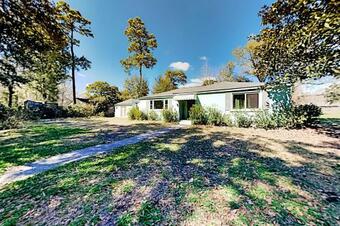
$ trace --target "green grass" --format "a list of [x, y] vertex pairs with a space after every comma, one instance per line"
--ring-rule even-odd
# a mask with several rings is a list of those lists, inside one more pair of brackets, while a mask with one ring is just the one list
[[28, 124], [26, 128], [8, 131], [4, 133], [0, 134], [0, 174], [4, 172], [10, 166], [22, 165], [43, 158], [48, 157], [97, 144], [99, 142], [95, 140], [90, 140], [86, 141], [84, 137], [91, 135], [89, 129], [67, 127], [50, 124], [51, 125], [41, 124]]
[[[26, 180], [10, 184], [0, 191], [0, 223], [5, 225], [24, 224], [60, 224], [67, 221], [72, 225], [91, 225], [101, 222], [109, 222], [119, 225], [176, 225], [181, 224], [200, 225], [204, 224], [251, 225], [270, 225], [274, 224], [287, 225], [320, 224], [336, 225], [339, 202], [329, 203], [322, 199], [321, 191], [325, 185], [329, 190], [336, 189], [338, 182], [336, 178], [320, 174], [308, 165], [303, 168], [292, 166], [276, 157], [263, 156], [251, 151], [248, 147], [255, 147], [248, 141], [237, 140], [233, 135], [210, 133], [206, 135], [197, 128], [180, 130], [150, 141], [117, 149], [111, 154], [95, 157], [61, 167]], [[333, 175], [337, 174], [336, 161], [330, 157], [318, 156], [327, 164], [333, 164], [334, 170]], [[216, 140], [230, 142], [225, 145], [213, 146]], [[314, 172], [310, 175], [302, 176], [302, 172]], [[315, 180], [323, 183], [314, 183]]]

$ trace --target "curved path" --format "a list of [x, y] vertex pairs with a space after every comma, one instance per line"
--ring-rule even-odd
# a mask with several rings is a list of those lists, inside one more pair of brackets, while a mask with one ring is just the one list
[[17, 166], [9, 168], [4, 174], [0, 176], [0, 188], [6, 184], [17, 181], [26, 179], [40, 173], [60, 166], [69, 163], [81, 160], [95, 155], [107, 153], [112, 151], [116, 148], [138, 143], [146, 139], [154, 138], [166, 133], [177, 128], [175, 127], [168, 128], [141, 134], [114, 142], [107, 144], [103, 144], [90, 147], [58, 155], [26, 164], [22, 166]]

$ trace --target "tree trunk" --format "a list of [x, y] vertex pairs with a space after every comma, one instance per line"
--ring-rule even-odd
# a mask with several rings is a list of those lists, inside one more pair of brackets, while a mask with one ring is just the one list
[[142, 95], [142, 93], [141, 95], [142, 89], [143, 78], [142, 71], [142, 65], [140, 65], [139, 68], [139, 74], [140, 78], [139, 82], [139, 86], [137, 90], [138, 94], [138, 98], [143, 96]]
[[71, 43], [70, 47], [71, 51], [71, 59], [72, 63], [71, 68], [72, 84], [73, 98], [73, 104], [76, 104], [76, 93], [75, 76], [75, 58], [73, 42], [73, 27], [71, 30]]
[[8, 88], [8, 107], [10, 108], [12, 107], [13, 99], [14, 89], [12, 85], [9, 85]]
[[140, 81], [141, 83], [143, 78], [142, 71], [142, 65], [139, 65], [139, 73], [140, 77]]

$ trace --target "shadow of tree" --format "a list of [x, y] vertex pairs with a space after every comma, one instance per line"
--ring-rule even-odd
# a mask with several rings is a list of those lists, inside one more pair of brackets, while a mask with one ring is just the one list
[[62, 121], [58, 122], [54, 121], [49, 121], [45, 123], [34, 124], [26, 128], [17, 130], [13, 132], [11, 131], [7, 133], [0, 134], [0, 173], [10, 166], [22, 165], [39, 159], [91, 146], [102, 143], [109, 143], [143, 133], [159, 129], [161, 127], [158, 123], [121, 125], [111, 125], [104, 121], [90, 121], [85, 120], [81, 121]]
[[[142, 143], [114, 150], [113, 154], [100, 156], [77, 163], [73, 163], [61, 168], [47, 172], [39, 176], [7, 186], [0, 192], [0, 222], [26, 224], [44, 223], [63, 224], [76, 223], [80, 224], [125, 225], [133, 224], [148, 225], [155, 225], [252, 224], [280, 224], [284, 225], [301, 224], [337, 224], [339, 213], [339, 165], [338, 158], [331, 154], [314, 154], [308, 145], [301, 142], [284, 142], [263, 137], [261, 139], [271, 143], [276, 142], [285, 147], [285, 151], [312, 160], [316, 159], [318, 165], [324, 162], [329, 165], [328, 174], [318, 171], [319, 167], [303, 162], [296, 166], [280, 156], [272, 157], [265, 155], [270, 150], [261, 143], [231, 133], [204, 129], [200, 126], [186, 129], [179, 129], [170, 134]], [[334, 199], [326, 199], [333, 195]]]

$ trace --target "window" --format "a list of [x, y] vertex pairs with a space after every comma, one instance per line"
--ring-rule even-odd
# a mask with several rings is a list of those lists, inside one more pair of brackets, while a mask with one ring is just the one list
[[164, 103], [164, 108], [167, 109], [168, 109], [168, 100], [165, 100]]
[[250, 109], [259, 108], [259, 98], [258, 93], [246, 93], [244, 94], [233, 94], [233, 109]]
[[150, 104], [149, 108], [152, 109], [153, 109], [153, 102], [154, 101], [150, 100]]
[[259, 108], [259, 102], [258, 93], [254, 93], [250, 94], [251, 93], [247, 94], [246, 93], [246, 98], [247, 108], [251, 108], [249, 109], [255, 108]]
[[164, 104], [163, 100], [156, 100], [152, 101], [154, 102], [154, 109], [163, 109]]
[[245, 94], [234, 94], [233, 97], [233, 109], [244, 109], [245, 107]]

